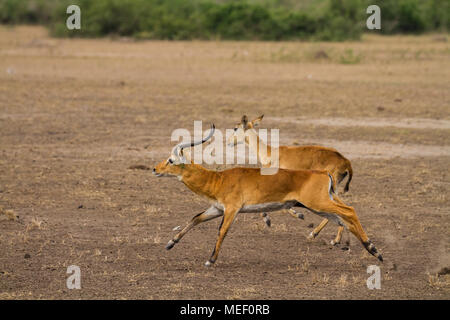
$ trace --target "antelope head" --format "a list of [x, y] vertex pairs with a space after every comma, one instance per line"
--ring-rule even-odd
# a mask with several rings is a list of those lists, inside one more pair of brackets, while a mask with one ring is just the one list
[[153, 169], [153, 174], [158, 177], [165, 176], [181, 176], [186, 166], [191, 164], [191, 161], [188, 161], [184, 155], [183, 150], [188, 147], [192, 147], [206, 142], [213, 136], [215, 129], [214, 124], [212, 124], [211, 129], [208, 136], [202, 140], [191, 142], [185, 143], [181, 143], [175, 146], [172, 150], [171, 154], [169, 158], [157, 164]]
[[259, 125], [264, 116], [263, 114], [259, 117], [251, 121], [249, 121], [247, 116], [245, 115], [244, 115], [239, 123], [235, 125], [233, 135], [229, 138], [228, 143], [230, 146], [234, 146], [238, 144], [244, 143], [246, 138], [246, 134], [247, 130], [253, 129]]

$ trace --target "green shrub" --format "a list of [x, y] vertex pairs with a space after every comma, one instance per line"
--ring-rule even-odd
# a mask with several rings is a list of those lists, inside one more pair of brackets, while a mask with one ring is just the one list
[[448, 31], [450, 28], [450, 21], [449, 17], [450, 13], [450, 1], [446, 0], [428, 0], [424, 5], [424, 15], [428, 30]]
[[404, 1], [399, 1], [398, 22], [398, 29], [404, 32], [410, 33], [411, 32], [421, 32], [425, 30], [425, 25], [424, 21], [423, 16], [420, 11], [417, 1], [407, 0], [408, 1], [402, 0]]
[[53, 19], [54, 10], [58, 5], [58, 0], [0, 0], [0, 23], [7, 24], [29, 23], [30, 24], [47, 24]]

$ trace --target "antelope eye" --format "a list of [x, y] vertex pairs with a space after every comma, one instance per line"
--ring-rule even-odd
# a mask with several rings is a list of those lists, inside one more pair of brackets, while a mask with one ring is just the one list
[[169, 157], [168, 162], [171, 164], [173, 164], [173, 160], [170, 158]]
[[234, 131], [237, 131], [238, 128], [236, 127], [235, 126]]

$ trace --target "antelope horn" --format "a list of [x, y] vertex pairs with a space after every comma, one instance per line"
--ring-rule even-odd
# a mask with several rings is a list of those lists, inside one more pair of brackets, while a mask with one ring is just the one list
[[185, 143], [181, 143], [175, 146], [172, 150], [172, 154], [178, 157], [182, 156], [181, 155], [181, 151], [185, 148], [188, 147], [192, 147], [197, 145], [202, 144], [210, 139], [213, 135], [215, 131], [215, 125], [213, 124], [212, 123], [209, 135], [205, 138], [201, 140], [192, 142]]

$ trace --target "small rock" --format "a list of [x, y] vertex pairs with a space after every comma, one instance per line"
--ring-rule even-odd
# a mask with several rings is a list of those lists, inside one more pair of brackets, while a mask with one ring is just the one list
[[377, 111], [381, 111], [380, 112], [385, 110], [386, 109], [382, 106], [378, 106], [377, 109]]
[[81, 205], [78, 206], [78, 209], [81, 209], [85, 207], [81, 204]]
[[314, 226], [314, 225], [315, 224], [311, 223], [306, 227], [311, 228], [315, 227]]
[[321, 50], [317, 51], [314, 55], [314, 58], [317, 59], [329, 59], [329, 57], [327, 53], [323, 50]]
[[25, 260], [26, 259], [30, 259], [31, 257], [31, 255], [27, 253], [24, 255]]
[[438, 275], [445, 275], [450, 274], [450, 267], [443, 267], [438, 273]]

